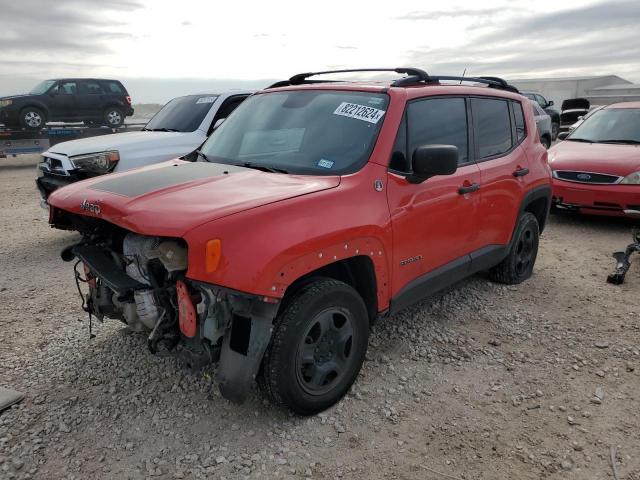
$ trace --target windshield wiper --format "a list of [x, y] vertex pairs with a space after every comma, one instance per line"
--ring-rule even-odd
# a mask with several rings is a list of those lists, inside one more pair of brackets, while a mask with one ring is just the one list
[[171, 132], [180, 132], [180, 130], [168, 128], [157, 128], [153, 129], [143, 128], [144, 131], [152, 131]]
[[577, 142], [592, 143], [594, 143], [594, 141], [582, 138], [574, 138], [568, 137], [570, 138], [566, 138], [565, 140]]
[[251, 162], [243, 162], [241, 166], [254, 169], [268, 172], [273, 173], [281, 173], [286, 174], [289, 172], [286, 170], [281, 168], [273, 167], [257, 164], [255, 164]]
[[601, 140], [596, 143], [600, 143], [619, 144], [640, 144], [640, 141], [636, 140], [628, 139], [608, 139], [606, 140]]
[[196, 150], [196, 154], [202, 158], [206, 161], [209, 162], [209, 160], [207, 156], [201, 151], [200, 150]]

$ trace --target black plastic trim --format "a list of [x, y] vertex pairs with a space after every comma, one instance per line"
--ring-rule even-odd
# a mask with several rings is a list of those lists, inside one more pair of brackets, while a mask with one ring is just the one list
[[392, 315], [409, 306], [469, 276], [481, 271], [486, 270], [500, 263], [508, 254], [511, 245], [489, 245], [463, 256], [417, 278], [406, 285], [390, 302], [389, 313]]

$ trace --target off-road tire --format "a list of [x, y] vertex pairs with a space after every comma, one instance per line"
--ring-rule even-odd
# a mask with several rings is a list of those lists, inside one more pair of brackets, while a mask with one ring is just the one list
[[[489, 275], [492, 280], [500, 283], [509, 284], [519, 284], [531, 276], [537, 255], [539, 240], [539, 225], [537, 219], [532, 213], [524, 212], [518, 220], [510, 250], [507, 256], [501, 263], [494, 267], [489, 271]], [[528, 263], [523, 261], [524, 257], [528, 257]]]
[[[333, 279], [321, 278], [300, 288], [286, 304], [276, 319], [270, 343], [265, 354], [257, 380], [260, 388], [275, 404], [287, 407], [294, 412], [301, 415], [312, 415], [324, 410], [339, 401], [346, 393], [356, 379], [364, 360], [368, 342], [369, 324], [367, 309], [361, 297], [351, 286]], [[329, 384], [318, 388], [331, 388], [327, 391], [310, 392], [301, 372], [299, 360], [303, 345], [308, 345], [313, 330], [324, 312], [337, 309], [347, 316], [352, 329], [352, 334], [348, 358], [342, 371], [334, 380], [334, 385]], [[311, 345], [319, 345], [321, 340]]]
[[104, 112], [103, 116], [104, 124], [109, 127], [113, 128], [117, 128], [123, 125], [125, 117], [121, 109], [117, 107], [108, 107]]
[[28, 130], [39, 130], [46, 127], [46, 118], [44, 112], [40, 109], [36, 107], [24, 107], [20, 112], [19, 116], [19, 120], [20, 126]]

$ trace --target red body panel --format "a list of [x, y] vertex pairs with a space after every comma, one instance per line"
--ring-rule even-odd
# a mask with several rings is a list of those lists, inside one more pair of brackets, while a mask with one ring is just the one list
[[[624, 177], [632, 173], [640, 171], [640, 145], [603, 144], [563, 141], [553, 147], [549, 152], [549, 159], [552, 170], [607, 174], [620, 177]], [[553, 178], [552, 182], [554, 199], [562, 204], [577, 208], [583, 213], [614, 216], [625, 216], [623, 210], [629, 208], [639, 209], [640, 203], [640, 185], [608, 184], [604, 185], [574, 182]]]
[[582, 213], [612, 216], [625, 216], [623, 209], [634, 209], [638, 210], [640, 207], [640, 185], [592, 185], [565, 181], [553, 179], [553, 195], [555, 199], [560, 199], [563, 204], [568, 204], [580, 209]]
[[[432, 95], [488, 95], [485, 87], [433, 85], [400, 88], [381, 85], [328, 84], [288, 88], [295, 89], [386, 91], [391, 99], [376, 144], [368, 163], [356, 173], [343, 176], [302, 176], [274, 174], [249, 170], [179, 184], [130, 198], [92, 188], [101, 178], [76, 183], [58, 190], [48, 199], [53, 208], [100, 218], [140, 234], [183, 238], [188, 244], [188, 278], [266, 297], [282, 297], [289, 285], [306, 273], [339, 260], [355, 256], [366, 256], [372, 259], [377, 281], [378, 310], [385, 311], [394, 295], [415, 278], [488, 244], [507, 244], [512, 234], [518, 209], [525, 192], [536, 186], [550, 183], [545, 149], [532, 134], [508, 156], [488, 162], [463, 166], [454, 175], [433, 177], [420, 184], [410, 184], [404, 177], [388, 172], [389, 159], [407, 100]], [[206, 272], [205, 249], [208, 240], [221, 240], [221, 260], [215, 272]], [[528, 132], [535, 132], [535, 124], [529, 103], [516, 93], [492, 89], [489, 95], [521, 101], [524, 105]], [[480, 191], [461, 195], [457, 188], [472, 183], [481, 183]], [[79, 207], [84, 200], [100, 206], [100, 214], [90, 213]], [[530, 168], [530, 174], [520, 179], [513, 178], [513, 171], [521, 167]], [[147, 168], [174, 168], [175, 161]], [[421, 255], [421, 261], [401, 262]], [[135, 170], [118, 175], [134, 174]]]
[[[94, 189], [93, 185], [105, 181], [103, 176], [75, 183], [54, 192], [49, 199], [50, 205], [71, 212], [98, 217], [139, 234], [175, 237], [182, 237], [190, 230], [201, 224], [255, 207], [338, 186], [341, 177], [302, 176], [273, 174], [248, 169], [240, 172], [188, 182], [153, 191], [147, 194], [129, 197]], [[100, 206], [100, 214], [94, 214], [79, 207], [84, 200]], [[174, 165], [188, 162], [175, 160], [144, 168], [170, 168]], [[139, 169], [111, 175], [127, 176], [136, 173]]]
[[460, 195], [457, 189], [463, 185], [480, 182], [480, 172], [476, 163], [459, 168], [454, 175], [434, 177], [420, 184], [410, 184], [405, 177], [389, 172], [389, 182], [388, 195], [394, 234], [392, 296], [417, 277], [476, 249], [477, 243], [477, 225], [480, 202], [479, 192]]

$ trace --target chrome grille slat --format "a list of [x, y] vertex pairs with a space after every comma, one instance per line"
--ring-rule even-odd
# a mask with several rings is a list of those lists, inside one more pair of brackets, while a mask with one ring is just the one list
[[590, 184], [615, 184], [620, 182], [623, 178], [623, 177], [607, 174], [595, 172], [575, 171], [554, 170], [553, 173], [554, 178], [570, 182]]

